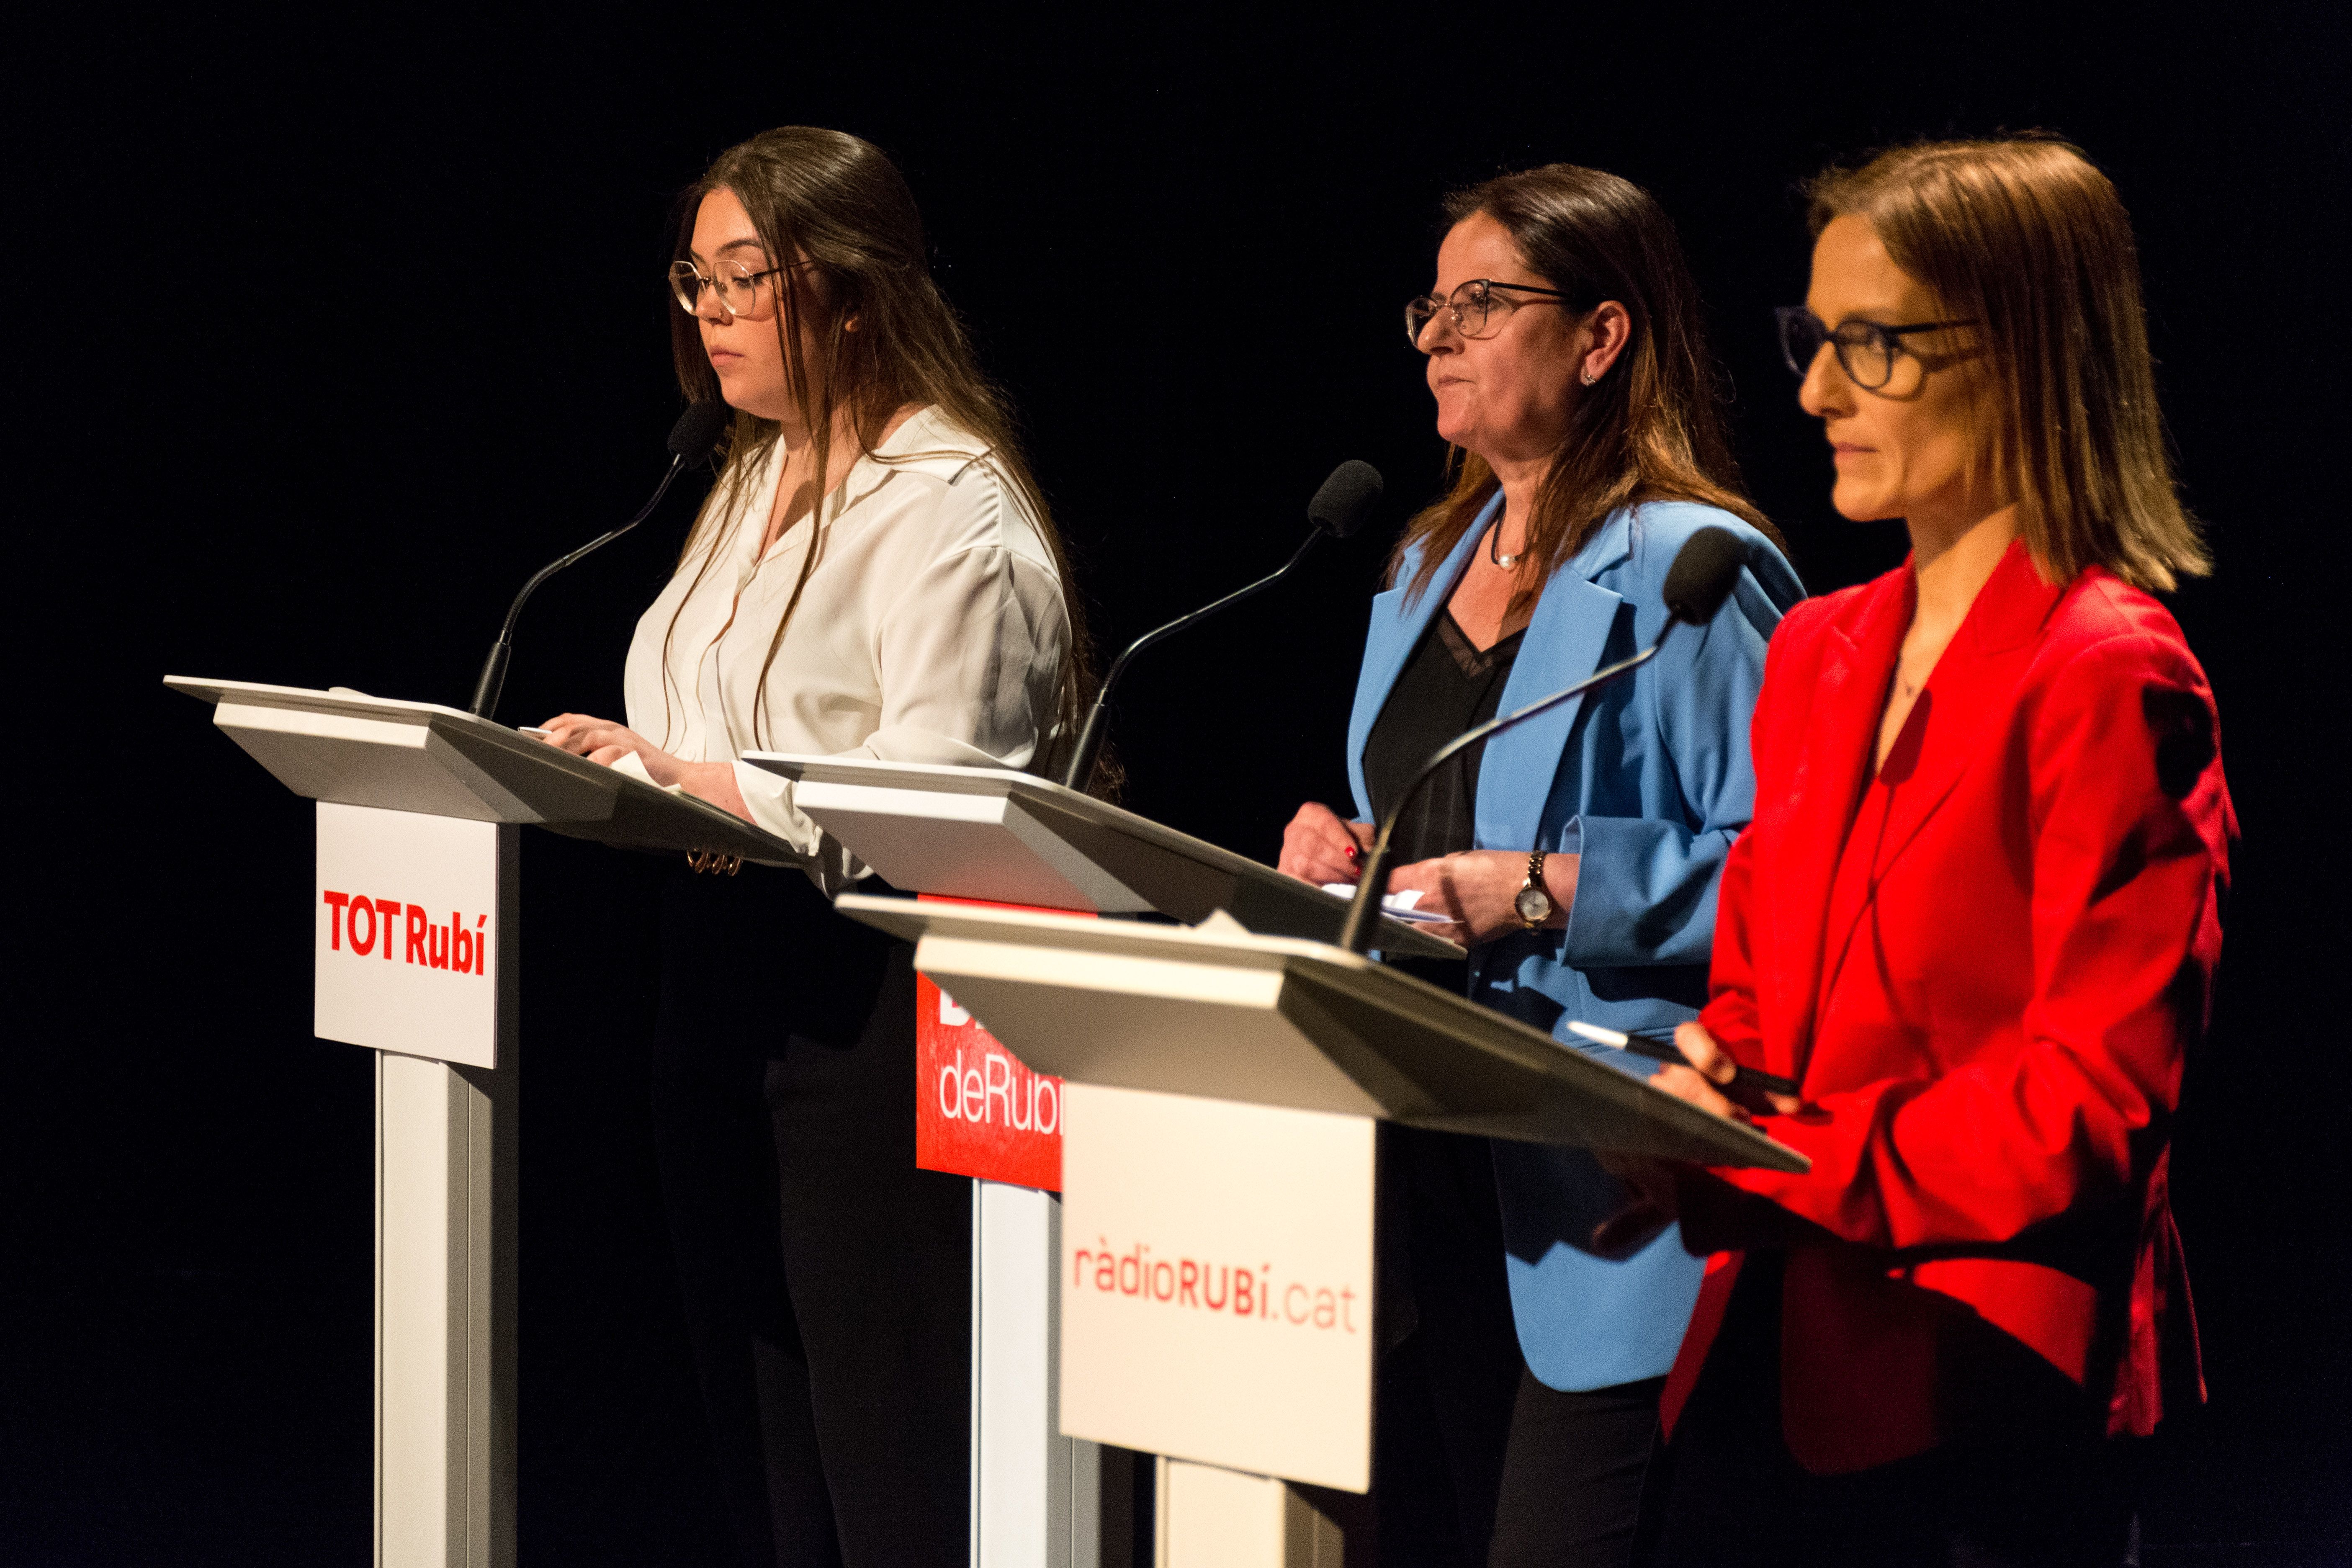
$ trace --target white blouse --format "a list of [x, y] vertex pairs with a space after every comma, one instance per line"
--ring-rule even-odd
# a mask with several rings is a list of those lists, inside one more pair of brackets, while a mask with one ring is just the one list
[[1059, 579], [1035, 519], [986, 457], [984, 443], [926, 406], [856, 464], [819, 510], [824, 518], [818, 559], [781, 640], [775, 637], [816, 529], [805, 513], [759, 553], [783, 465], [780, 442], [741, 490], [747, 503], [717, 524], [638, 622], [624, 676], [628, 725], [685, 762], [730, 761], [755, 822], [803, 851], [810, 876], [830, 892], [867, 872], [794, 805], [793, 783], [739, 760], [747, 750], [845, 755], [901, 762], [1023, 768], [1039, 757], [1055, 724], [1056, 686], [1070, 632]]

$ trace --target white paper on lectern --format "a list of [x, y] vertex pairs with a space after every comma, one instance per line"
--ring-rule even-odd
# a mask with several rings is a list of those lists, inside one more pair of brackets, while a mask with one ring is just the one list
[[1361, 1493], [1369, 1488], [1373, 1334], [1373, 1121], [1370, 1119], [1071, 1083], [1066, 1086], [1062, 1245], [1061, 1430], [1074, 1436]]
[[[318, 847], [314, 913], [314, 1032], [320, 1038], [486, 1068], [497, 1066], [501, 910], [499, 905], [500, 833], [515, 831], [499, 824], [318, 802]], [[351, 900], [369, 903], [356, 931]], [[411, 925], [423, 928], [413, 944]]]

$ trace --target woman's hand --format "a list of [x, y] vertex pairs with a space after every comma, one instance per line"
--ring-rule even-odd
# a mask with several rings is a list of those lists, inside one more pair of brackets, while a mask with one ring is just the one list
[[631, 753], [638, 754], [654, 781], [664, 785], [677, 782], [676, 773], [684, 764], [624, 725], [588, 715], [565, 712], [543, 722], [547, 743], [606, 766]]
[[[1701, 1108], [1740, 1122], [1752, 1122], [1757, 1110], [1792, 1115], [1803, 1109], [1801, 1099], [1735, 1087], [1738, 1064], [1700, 1024], [1686, 1021], [1676, 1028], [1675, 1046], [1690, 1065], [1666, 1065], [1649, 1079], [1652, 1085]], [[1590, 1240], [1592, 1249], [1605, 1257], [1623, 1257], [1629, 1248], [1642, 1245], [1666, 1222], [1678, 1217], [1680, 1182], [1693, 1166], [1645, 1156], [1603, 1153], [1599, 1156], [1601, 1165], [1633, 1190], [1626, 1207], [1596, 1226]]]
[[[1417, 890], [1423, 894], [1415, 908], [1444, 915], [1450, 923], [1425, 927], [1431, 933], [1469, 947], [1524, 929], [1514, 901], [1526, 882], [1528, 855], [1522, 851], [1474, 849], [1398, 868], [1389, 877], [1389, 892]], [[1546, 857], [1543, 882], [1555, 908], [1544, 929], [1563, 929], [1574, 899], [1578, 872], [1578, 857], [1556, 854]]]
[[542, 723], [548, 743], [600, 764], [610, 765], [634, 753], [656, 784], [665, 788], [676, 786], [748, 821], [751, 817], [730, 763], [686, 763], [648, 742], [626, 726], [583, 714], [563, 713]]
[[[1695, 1021], [1682, 1023], [1675, 1031], [1675, 1043], [1690, 1066], [1668, 1065], [1650, 1079], [1652, 1085], [1699, 1107], [1735, 1121], [1749, 1121], [1758, 1109], [1779, 1114], [1793, 1114], [1802, 1109], [1802, 1101], [1794, 1097], [1733, 1088], [1738, 1066], [1703, 1026]], [[1731, 1091], [1739, 1094], [1738, 1101], [1730, 1097]]]
[[1310, 802], [1302, 805], [1286, 828], [1277, 869], [1283, 874], [1320, 886], [1337, 882], [1354, 884], [1359, 879], [1362, 858], [1371, 847], [1375, 830], [1370, 823], [1346, 821], [1326, 805]]

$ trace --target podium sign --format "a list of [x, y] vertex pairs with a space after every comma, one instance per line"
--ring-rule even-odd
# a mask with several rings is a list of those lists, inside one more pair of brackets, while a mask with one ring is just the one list
[[1030, 1071], [930, 978], [917, 975], [917, 1048], [916, 1163], [919, 1168], [1057, 1193], [1062, 1185], [1062, 1080]]
[[[1061, 1190], [1062, 1080], [1033, 1071], [929, 976], [917, 974], [917, 1044], [916, 1163], [919, 1168], [1051, 1193]], [[917, 901], [982, 908], [1025, 909], [1020, 906], [924, 894]], [[1074, 917], [1074, 910], [1030, 910]]]
[[1358, 1492], [1370, 1487], [1372, 1369], [1374, 1122], [1371, 1119], [1071, 1083], [1067, 1085], [1062, 1243], [1061, 1426], [1066, 1435]]
[[518, 854], [517, 828], [499, 824], [320, 802], [317, 810], [314, 1033], [323, 1039], [484, 1068], [499, 1066], [501, 945], [513, 922], [500, 897], [511, 897], [518, 879], [500, 871]]

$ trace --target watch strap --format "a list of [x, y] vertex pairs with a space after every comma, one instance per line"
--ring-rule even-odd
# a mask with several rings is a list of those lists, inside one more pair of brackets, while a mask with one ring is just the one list
[[[1521, 890], [1521, 895], [1532, 890], [1542, 895], [1546, 907], [1545, 920], [1549, 918], [1551, 908], [1551, 900], [1542, 880], [1543, 867], [1548, 852], [1541, 848], [1531, 850], [1528, 860], [1527, 877]], [[1528, 920], [1524, 912], [1520, 912], [1521, 924], [1529, 931], [1541, 930], [1542, 920]]]

